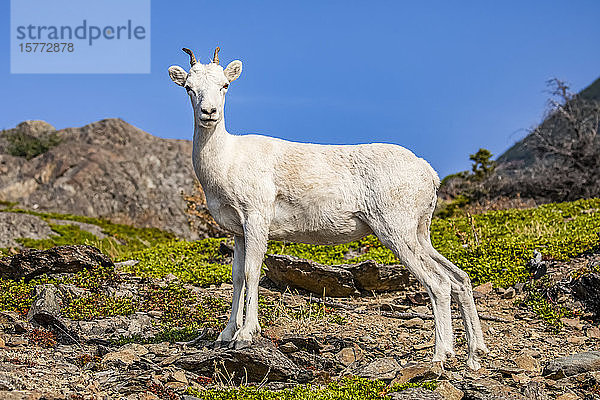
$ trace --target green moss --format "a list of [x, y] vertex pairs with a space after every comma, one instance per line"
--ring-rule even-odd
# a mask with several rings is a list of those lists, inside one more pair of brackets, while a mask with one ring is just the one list
[[160, 320], [161, 324], [166, 328], [172, 329], [176, 328], [180, 329], [185, 328], [192, 331], [207, 327], [217, 330], [223, 327], [224, 318], [228, 309], [228, 304], [219, 298], [208, 296], [199, 296], [180, 284], [172, 283], [165, 287], [151, 286], [146, 288], [141, 294], [141, 299], [140, 310], [149, 311], [153, 310], [162, 312], [162, 316]]
[[200, 286], [205, 286], [231, 281], [231, 266], [224, 264], [226, 260], [218, 251], [220, 243], [223, 239], [206, 239], [196, 242], [187, 242], [181, 241], [162, 244], [130, 254], [126, 257], [139, 260], [138, 264], [126, 268], [127, 271], [146, 277], [160, 278], [167, 274], [172, 273], [183, 282], [189, 283]]
[[18, 281], [0, 278], [0, 311], [14, 311], [22, 315], [26, 315], [33, 301], [32, 293], [34, 286], [30, 283], [32, 282], [26, 283], [22, 280]]
[[549, 325], [559, 330], [563, 325], [559, 318], [567, 316], [568, 312], [563, 308], [553, 304], [539, 292], [534, 289], [527, 294], [526, 298], [522, 302], [526, 307], [530, 309], [546, 322]]
[[19, 204], [17, 202], [13, 202], [4, 200], [0, 200], [0, 206], [10, 208], [16, 207], [15, 206]]
[[434, 381], [388, 386], [383, 382], [378, 380], [371, 380], [355, 377], [347, 377], [338, 381], [330, 383], [324, 387], [313, 385], [299, 385], [291, 389], [276, 391], [262, 389], [250, 386], [244, 386], [220, 389], [195, 390], [189, 387], [186, 392], [203, 400], [239, 400], [244, 399], [255, 400], [369, 400], [390, 399], [389, 393], [401, 391], [413, 387], [422, 387], [429, 390], [435, 389], [436, 385]]
[[[120, 345], [133, 342], [138, 343], [183, 342], [194, 339], [206, 328], [211, 328], [211, 332], [216, 333], [222, 330], [226, 321], [229, 304], [217, 297], [205, 296], [199, 296], [176, 282], [164, 287], [152, 285], [141, 290], [138, 311], [159, 311], [161, 315], [158, 322], [159, 332], [155, 335], [150, 337], [134, 336], [121, 337], [114, 343]], [[216, 338], [216, 334], [206, 336], [206, 339], [212, 340]]]
[[50, 227], [57, 235], [52, 235], [48, 238], [44, 239], [19, 238], [15, 240], [26, 248], [47, 249], [55, 246], [59, 246], [77, 244], [86, 244], [99, 239], [91, 233], [81, 229], [76, 225], [69, 225], [49, 224]]
[[[70, 274], [59, 278], [51, 278], [46, 275], [39, 276], [26, 283], [24, 280], [15, 281], [10, 279], [4, 279], [0, 278], [0, 310], [7, 311], [14, 311], [26, 316], [33, 300], [33, 293], [34, 289], [37, 285], [48, 284], [72, 284], [81, 288], [87, 289], [96, 294], [101, 285], [116, 281], [119, 278], [112, 268], [106, 268], [98, 266], [89, 269], [85, 269], [74, 274]], [[93, 299], [87, 299], [88, 302]]]
[[136, 311], [136, 307], [132, 299], [123, 297], [108, 296], [100, 293], [89, 293], [91, 294], [71, 300], [67, 307], [62, 310], [63, 315], [74, 320], [89, 320], [110, 317], [120, 315], [129, 315]]
[[92, 224], [100, 227], [107, 238], [101, 239], [75, 225], [62, 225], [50, 223], [51, 228], [56, 234], [47, 239], [36, 240], [32, 239], [19, 239], [20, 243], [27, 247], [45, 249], [55, 246], [67, 244], [89, 244], [96, 247], [113, 258], [127, 258], [131, 253], [162, 243], [172, 242], [178, 240], [174, 234], [155, 228], [138, 228], [127, 225], [113, 223], [105, 219], [57, 213], [43, 212], [22, 209], [8, 208], [0, 212], [7, 212], [22, 213], [37, 216], [47, 221], [54, 220], [72, 221]]

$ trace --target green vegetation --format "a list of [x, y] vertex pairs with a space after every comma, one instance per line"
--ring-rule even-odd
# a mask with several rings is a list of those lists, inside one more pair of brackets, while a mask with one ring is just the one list
[[450, 201], [439, 201], [435, 214], [436, 217], [441, 218], [449, 218], [458, 215], [459, 211], [461, 210], [471, 202], [470, 198], [464, 195], [460, 194]]
[[[40, 249], [44, 249], [67, 244], [88, 244], [96, 247], [115, 260], [125, 258], [133, 252], [163, 243], [173, 242], [177, 240], [174, 234], [155, 228], [138, 228], [127, 225], [112, 223], [106, 219], [48, 212], [43, 212], [14, 208], [9, 205], [7, 209], [3, 209], [1, 212], [7, 212], [22, 213], [36, 216], [48, 222], [51, 228], [56, 234], [47, 239], [18, 239], [19, 243], [26, 247]], [[52, 223], [52, 220], [72, 221], [90, 224], [98, 226], [107, 237], [103, 239], [99, 239], [94, 235], [82, 229], [76, 225], [63, 225]]]
[[527, 294], [523, 300], [515, 302], [516, 304], [531, 310], [546, 322], [546, 324], [558, 332], [563, 325], [560, 319], [564, 317], [576, 317], [578, 312], [575, 310], [570, 310], [554, 302], [548, 293], [548, 289], [552, 286], [552, 283], [547, 275], [539, 279], [529, 281], [524, 289]]
[[302, 400], [369, 400], [390, 399], [389, 393], [398, 392], [413, 387], [420, 387], [430, 390], [434, 390], [437, 382], [429, 381], [388, 386], [384, 382], [377, 380], [371, 380], [355, 377], [347, 377], [322, 387], [313, 385], [299, 385], [291, 389], [276, 391], [247, 386], [219, 389], [197, 390], [189, 387], [186, 392], [203, 400]]
[[187, 242], [183, 241], [160, 244], [154, 247], [128, 254], [120, 259], [133, 259], [141, 261], [133, 266], [127, 267], [127, 271], [145, 277], [160, 278], [170, 273], [174, 275], [183, 282], [190, 283], [200, 286], [206, 286], [231, 281], [231, 265], [225, 265], [225, 257], [219, 253], [219, 245], [224, 239], [206, 239], [198, 242]]
[[163, 287], [152, 285], [146, 288], [141, 295], [141, 299], [140, 309], [147, 311], [152, 310], [162, 312], [161, 323], [164, 327], [171, 329], [176, 328], [186, 328], [192, 330], [197, 330], [201, 328], [208, 327], [218, 330], [223, 328], [223, 324], [228, 308], [228, 304], [219, 298], [206, 296], [199, 296], [193, 293], [179, 284], [172, 283], [167, 286]]
[[[537, 248], [548, 259], [565, 260], [598, 249], [600, 226], [600, 199], [588, 199], [565, 203], [550, 204], [531, 209], [488, 212], [484, 214], [436, 218], [432, 222], [432, 242], [441, 253], [469, 274], [475, 285], [491, 281], [494, 285], [503, 287], [528, 280], [529, 274], [526, 265]], [[20, 240], [23, 245], [43, 249], [58, 244], [95, 242], [101, 248], [111, 246], [110, 254], [117, 261], [132, 259], [140, 260], [137, 265], [122, 267], [127, 271], [143, 277], [161, 278], [170, 273], [176, 276], [181, 282], [202, 286], [216, 285], [231, 281], [230, 259], [219, 253], [219, 246], [224, 239], [207, 239], [195, 242], [177, 241], [174, 236], [156, 229], [142, 229], [116, 224], [100, 219], [11, 209], [10, 212], [27, 212], [45, 219], [58, 219], [84, 222], [99, 225], [110, 237], [100, 241], [91, 234], [74, 225], [51, 225], [56, 235], [44, 240]], [[139, 309], [155, 309], [169, 316], [161, 321], [166, 337], [188, 337], [203, 327], [218, 327], [223, 321], [213, 316], [226, 314], [227, 306], [218, 302], [194, 297], [181, 287], [151, 288], [144, 293], [140, 304], [131, 304], [122, 299], [104, 298], [96, 294], [82, 299], [65, 312], [78, 318], [91, 318], [95, 315], [113, 315]], [[338, 246], [320, 246], [272, 241], [268, 246], [268, 253], [286, 254], [309, 259], [326, 264], [354, 263], [369, 259], [385, 264], [396, 264], [400, 261], [372, 235], [358, 241]], [[117, 277], [114, 271], [96, 269], [79, 273], [58, 281], [40, 277], [28, 283], [0, 279], [0, 309], [26, 313], [30, 305], [32, 288], [39, 283], [71, 283], [97, 293], [100, 285]], [[330, 322], [345, 324], [344, 318], [313, 305], [296, 310], [286, 310], [286, 317], [296, 319], [325, 317]], [[549, 322], [558, 321], [562, 314], [542, 297], [532, 294], [526, 303]], [[268, 324], [283, 315], [275, 301], [261, 300], [261, 324]], [[159, 302], [161, 296], [174, 302]], [[357, 256], [348, 259], [349, 253]]]
[[33, 280], [27, 283], [23, 281], [12, 281], [14, 280], [0, 278], [0, 311], [14, 311], [24, 316], [26, 315], [33, 301], [32, 292], [35, 286], [32, 284]]
[[136, 308], [131, 298], [109, 296], [99, 293], [91, 293], [84, 296], [77, 298], [71, 300], [66, 308], [62, 310], [63, 315], [74, 320], [90, 320], [115, 316], [118, 315], [129, 315], [135, 312]]
[[17, 205], [18, 204], [17, 202], [13, 202], [4, 200], [0, 200], [0, 206], [2, 207], [11, 208]]
[[40, 137], [32, 136], [18, 130], [13, 130], [11, 131], [3, 131], [2, 134], [5, 137], [9, 144], [7, 150], [8, 154], [17, 157], [23, 157], [29, 160], [37, 156], [45, 153], [50, 149], [58, 145], [61, 141], [59, 136], [55, 133], [47, 133]]
[[55, 246], [59, 246], [77, 244], [85, 244], [97, 240], [96, 236], [89, 232], [81, 229], [76, 225], [62, 225], [49, 223], [50, 228], [57, 234], [53, 235], [46, 239], [40, 239], [20, 238], [15, 240], [26, 248], [47, 249]]
[[[597, 234], [600, 230], [600, 199], [588, 199], [565, 203], [550, 204], [531, 209], [519, 210], [491, 211], [484, 214], [464, 217], [436, 218], [432, 221], [432, 242], [439, 252], [469, 274], [475, 285], [490, 281], [499, 286], [507, 286], [526, 280], [529, 275], [525, 264], [533, 257], [533, 252], [536, 248], [546, 256], [558, 260], [564, 260], [598, 248], [599, 243]], [[384, 264], [392, 264], [399, 263], [396, 257], [373, 236], [369, 236], [358, 241], [339, 246], [317, 246], [301, 244], [284, 244], [276, 241], [270, 244], [269, 251], [306, 258], [327, 264], [350, 263], [371, 259]], [[350, 249], [364, 251], [363, 255], [347, 260], [343, 257]]]

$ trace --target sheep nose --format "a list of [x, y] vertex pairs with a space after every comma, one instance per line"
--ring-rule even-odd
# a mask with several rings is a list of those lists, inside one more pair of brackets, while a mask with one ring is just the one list
[[203, 108], [201, 108], [202, 113], [209, 115], [211, 115], [217, 112], [217, 111], [216, 107], [214, 107], [209, 109]]

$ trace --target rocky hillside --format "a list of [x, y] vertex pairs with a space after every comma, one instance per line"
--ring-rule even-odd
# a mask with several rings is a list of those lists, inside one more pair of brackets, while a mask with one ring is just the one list
[[500, 198], [525, 199], [541, 203], [567, 201], [600, 196], [600, 109], [600, 78], [580, 93], [572, 93], [564, 82], [554, 79], [547, 83], [551, 94], [544, 120], [525, 137], [499, 156], [495, 162], [490, 162], [488, 150], [482, 149], [470, 157], [474, 162], [473, 171], [465, 171], [449, 176], [444, 180], [440, 193], [442, 199], [456, 199], [458, 195], [472, 203], [497, 203]]
[[[341, 246], [315, 246], [270, 241], [265, 274], [260, 282], [259, 313], [262, 335], [242, 349], [214, 348], [212, 343], [227, 322], [232, 293], [231, 276], [232, 251], [230, 239], [210, 238], [192, 242], [171, 240], [170, 236], [153, 229], [119, 226], [83, 217], [49, 215], [31, 212], [0, 212], [43, 219], [56, 232], [51, 238], [19, 240], [25, 247], [36, 248], [0, 258], [0, 399], [255, 400], [341, 400], [352, 399], [395, 400], [456, 400], [597, 399], [600, 392], [600, 258], [597, 233], [600, 226], [600, 199], [541, 206], [535, 209], [498, 211], [471, 216], [433, 219], [433, 245], [470, 275], [489, 355], [481, 359], [482, 368], [475, 372], [465, 368], [467, 342], [457, 306], [452, 308], [456, 355], [443, 365], [430, 362], [434, 349], [434, 319], [427, 292], [398, 265], [398, 260], [372, 236]], [[109, 246], [99, 233], [122, 239]], [[102, 252], [84, 243], [98, 244], [114, 253]], [[60, 217], [77, 226], [59, 225]]]
[[[498, 166], [500, 170], [511, 169], [518, 166], [521, 167], [529, 167], [539, 158], [534, 154], [535, 142], [536, 140], [535, 135], [530, 134], [516, 143], [497, 158]], [[579, 93], [579, 97], [586, 101], [600, 101], [600, 78]], [[550, 122], [545, 120], [542, 124]]]
[[117, 223], [123, 223], [141, 227], [154, 227], [169, 231], [182, 238], [191, 239], [208, 236], [216, 233], [215, 227], [211, 225], [202, 209], [198, 209], [194, 202], [202, 204], [203, 197], [196, 184], [191, 162], [192, 145], [190, 141], [157, 138], [119, 119], [105, 119], [82, 127], [57, 130], [51, 125], [42, 121], [25, 121], [15, 128], [0, 132], [0, 200], [4, 202], [16, 202], [18, 207], [32, 210], [65, 213], [95, 217], [103, 217]]

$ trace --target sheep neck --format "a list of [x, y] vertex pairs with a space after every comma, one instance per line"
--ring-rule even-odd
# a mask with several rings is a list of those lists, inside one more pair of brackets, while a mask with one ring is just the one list
[[227, 170], [228, 151], [227, 147], [229, 135], [225, 128], [224, 120], [222, 118], [215, 126], [207, 128], [195, 124], [193, 143], [193, 163], [196, 174], [203, 188], [213, 185], [223, 171]]

